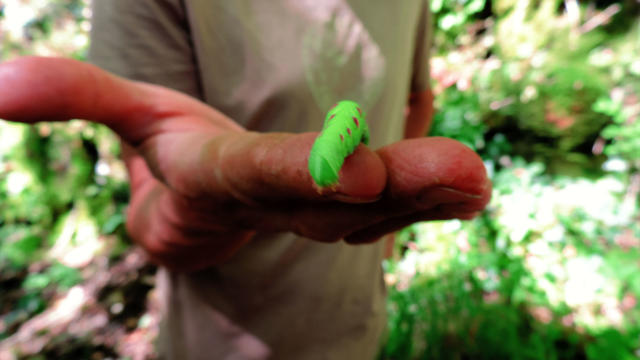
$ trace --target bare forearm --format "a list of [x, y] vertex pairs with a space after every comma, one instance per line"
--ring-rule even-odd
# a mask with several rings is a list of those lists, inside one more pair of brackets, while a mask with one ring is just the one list
[[426, 136], [431, 126], [434, 111], [433, 102], [433, 95], [430, 89], [419, 93], [415, 93], [411, 94], [409, 101], [404, 134], [406, 138], [413, 138]]

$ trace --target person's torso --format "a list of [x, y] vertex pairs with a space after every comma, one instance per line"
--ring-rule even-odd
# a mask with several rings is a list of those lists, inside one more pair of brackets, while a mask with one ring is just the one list
[[[371, 146], [376, 148], [401, 139], [413, 63], [413, 50], [422, 0], [384, 1], [356, 0], [282, 0], [278, 1], [246, 0], [237, 1], [185, 0], [186, 13], [198, 70], [203, 100], [252, 131], [269, 132], [279, 131], [294, 132], [320, 131], [326, 111], [338, 100], [348, 99], [359, 102], [365, 111], [371, 132]], [[159, 348], [171, 359], [309, 359], [366, 359], [375, 356], [386, 319], [381, 264], [383, 242], [361, 246], [317, 243], [289, 233], [279, 234], [260, 234], [225, 264], [194, 274], [161, 273], [161, 290], [165, 297], [167, 313]]]

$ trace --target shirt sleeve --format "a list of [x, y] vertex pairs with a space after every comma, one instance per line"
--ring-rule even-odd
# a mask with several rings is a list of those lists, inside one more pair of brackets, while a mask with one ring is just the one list
[[419, 21], [417, 26], [413, 65], [413, 72], [410, 89], [411, 93], [417, 93], [422, 92], [430, 88], [430, 65], [429, 67], [430, 52], [432, 44], [432, 26], [430, 6], [428, 0], [425, 0], [422, 7]]
[[100, 0], [93, 2], [92, 28], [89, 55], [89, 61], [106, 70], [129, 79], [148, 82], [172, 88], [201, 99], [201, 90], [196, 59], [194, 52], [184, 9], [181, 0]]

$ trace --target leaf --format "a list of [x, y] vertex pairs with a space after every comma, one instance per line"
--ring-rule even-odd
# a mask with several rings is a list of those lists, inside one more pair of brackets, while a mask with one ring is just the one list
[[64, 289], [68, 289], [81, 282], [82, 278], [81, 273], [77, 269], [66, 266], [62, 264], [55, 262], [51, 267], [47, 269], [47, 274], [51, 281], [53, 283], [57, 284], [59, 288]]
[[26, 266], [33, 258], [40, 247], [42, 240], [39, 236], [33, 235], [28, 235], [17, 241], [5, 243], [0, 247], [0, 258], [3, 257], [9, 260], [9, 261], [13, 266], [20, 267]]
[[102, 227], [101, 232], [104, 234], [111, 234], [115, 232], [120, 225], [124, 224], [125, 220], [124, 215], [120, 213], [116, 213], [109, 217]]
[[50, 284], [51, 280], [49, 276], [45, 274], [39, 273], [35, 273], [33, 274], [29, 274], [23, 282], [22, 287], [26, 290], [41, 290], [45, 288]]
[[20, 298], [17, 302], [17, 307], [16, 305], [17, 310], [24, 311], [28, 313], [38, 313], [45, 309], [46, 303], [42, 297], [37, 293], [28, 293]]
[[465, 18], [464, 14], [458, 13], [448, 13], [439, 20], [439, 24], [441, 29], [446, 30], [450, 30], [455, 27], [458, 26], [464, 22]]
[[484, 8], [486, 0], [472, 0], [466, 5], [465, 6], [465, 12], [469, 15], [471, 15], [481, 11]]
[[620, 126], [610, 125], [609, 125], [602, 130], [601, 134], [604, 138], [608, 139], [612, 139], [616, 137], [621, 134], [623, 130]]
[[444, 1], [445, 0], [432, 0], [430, 4], [431, 11], [434, 13], [437, 13], [441, 11], [443, 7]]

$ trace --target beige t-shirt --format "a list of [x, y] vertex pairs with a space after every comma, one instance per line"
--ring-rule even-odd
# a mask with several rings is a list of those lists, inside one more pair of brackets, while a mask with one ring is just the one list
[[[358, 0], [95, 0], [90, 61], [112, 72], [133, 79], [164, 85], [197, 97], [252, 131], [281, 131], [294, 132], [317, 131], [321, 128], [325, 111], [338, 100], [348, 99], [359, 101], [366, 113], [371, 133], [371, 147], [376, 148], [402, 139], [405, 108], [409, 94], [428, 88], [428, 5], [426, 0], [380, 1]], [[181, 274], [160, 270], [158, 285], [164, 304], [164, 319], [158, 346], [164, 359], [371, 359], [377, 354], [386, 316], [381, 264], [383, 253], [382, 242], [361, 246], [317, 243], [290, 233], [266, 234], [260, 234], [225, 264], [192, 274]]]

